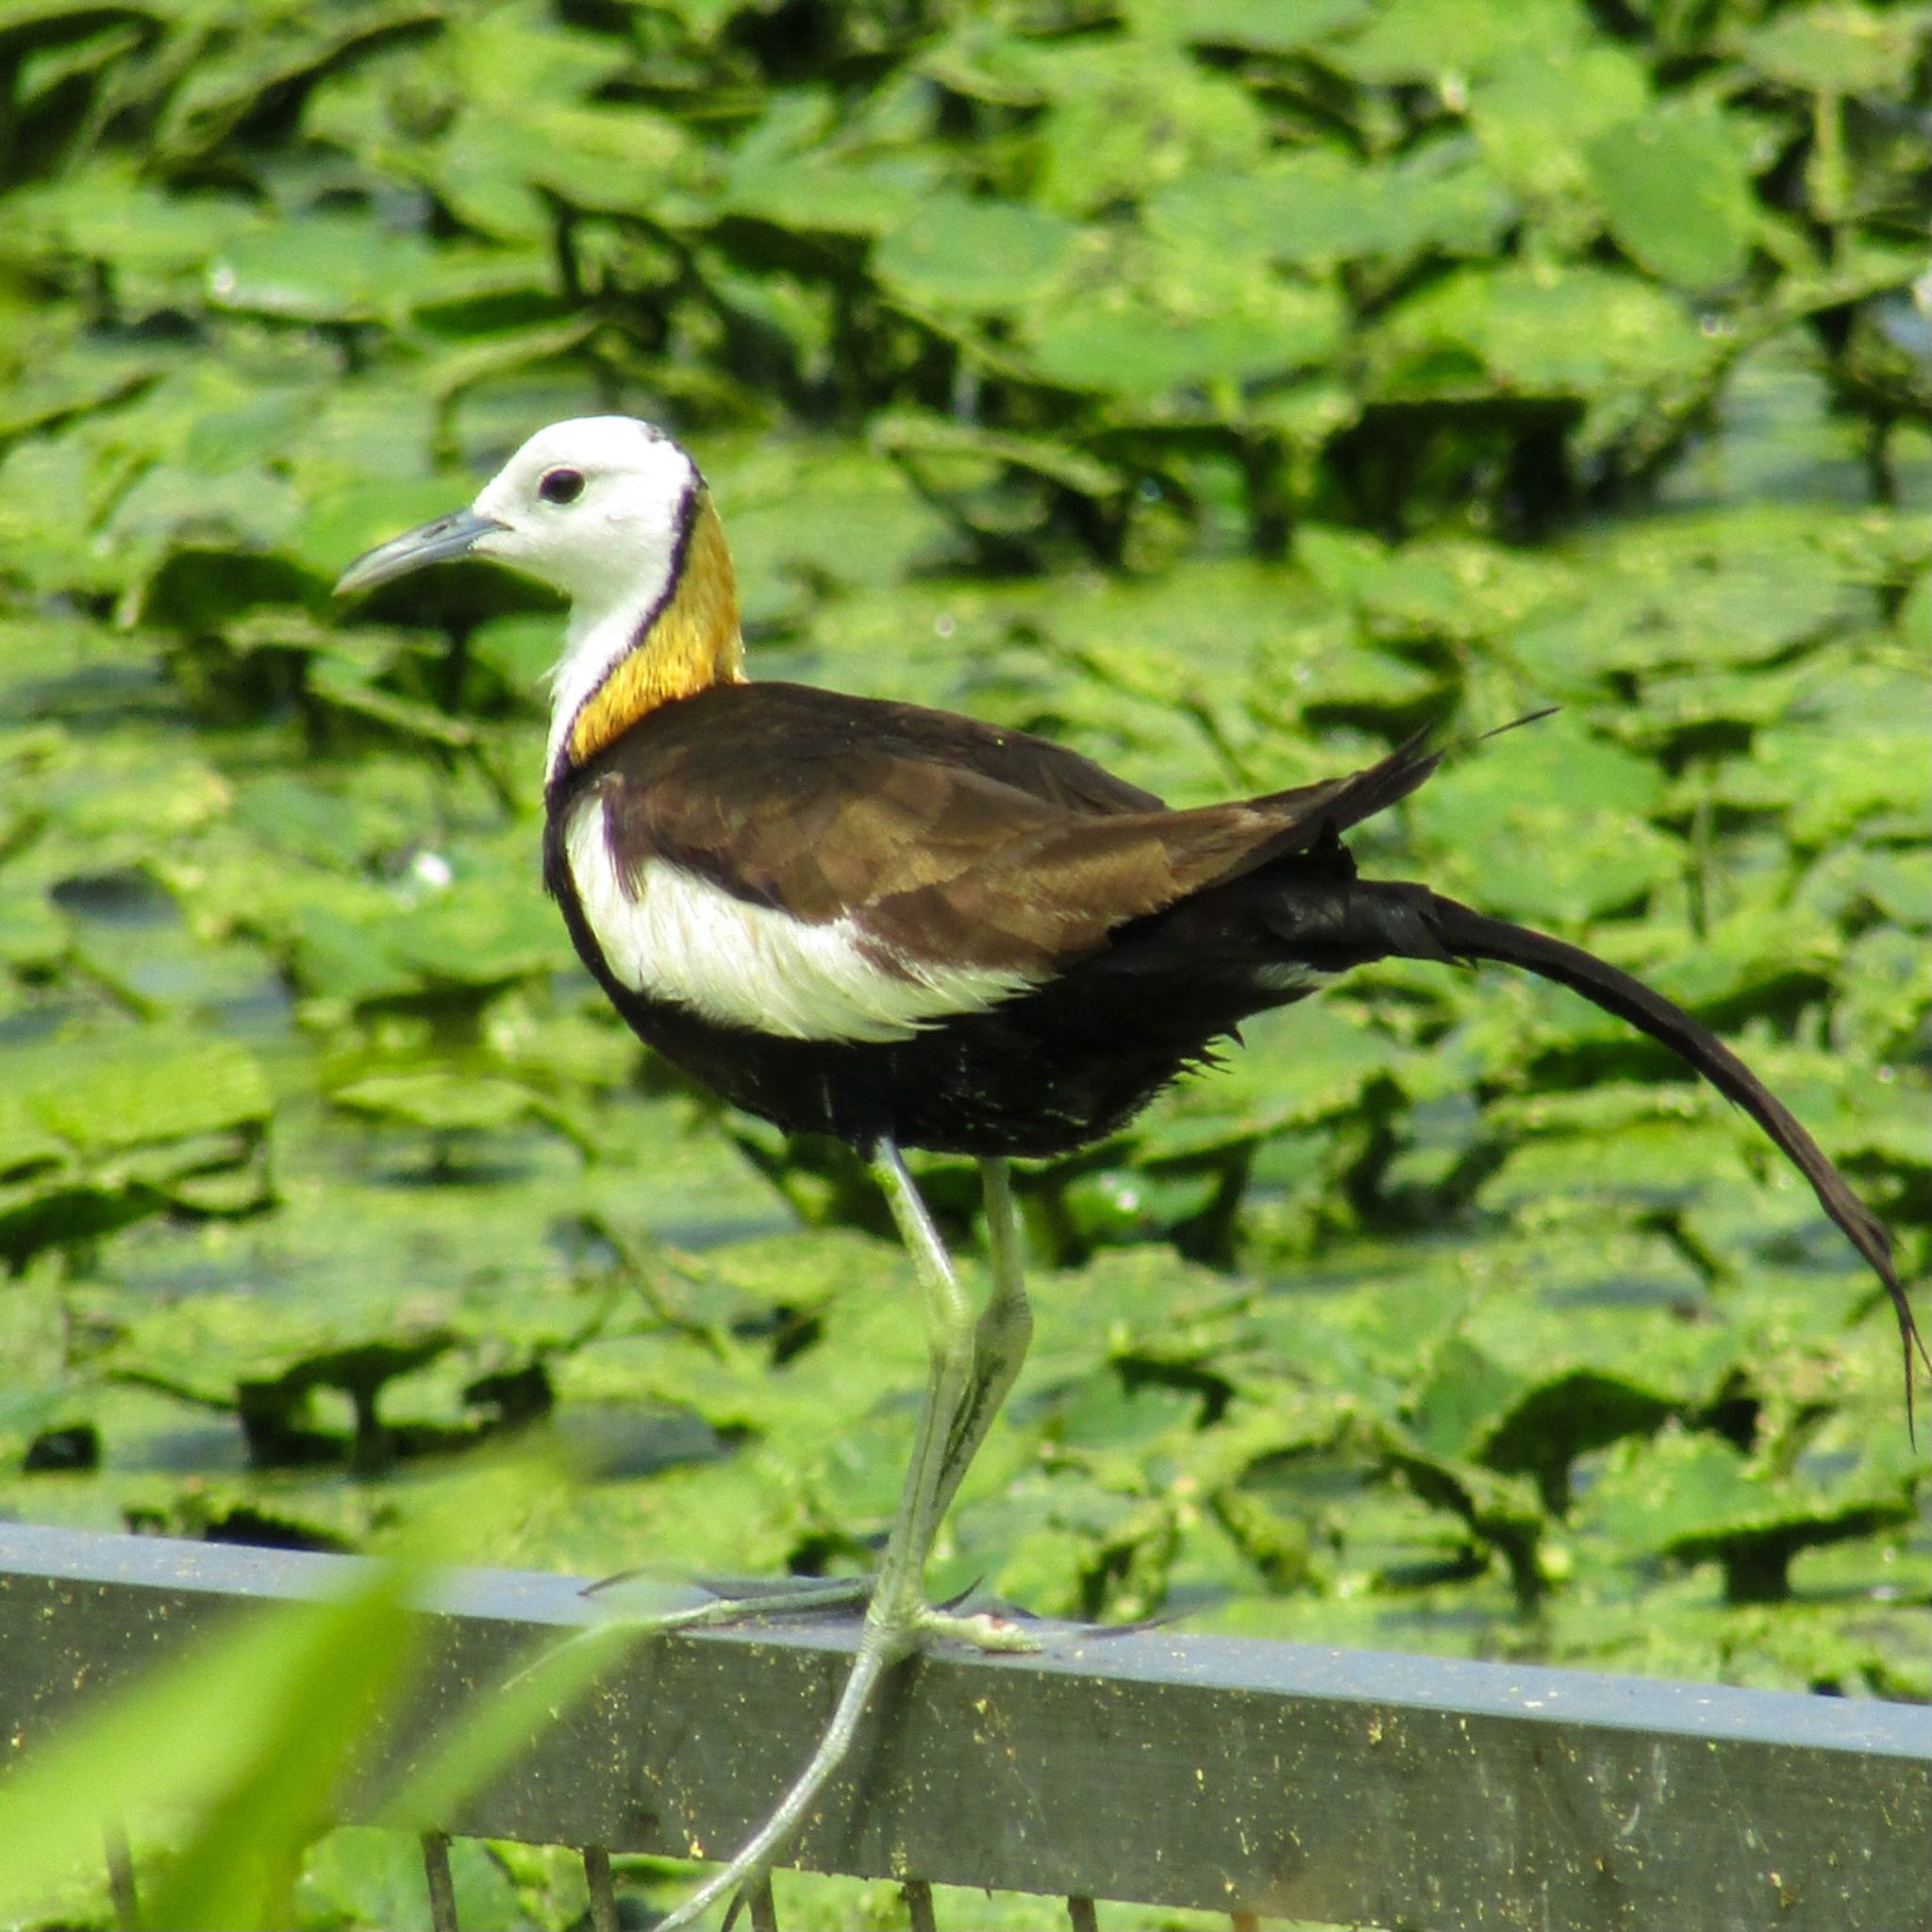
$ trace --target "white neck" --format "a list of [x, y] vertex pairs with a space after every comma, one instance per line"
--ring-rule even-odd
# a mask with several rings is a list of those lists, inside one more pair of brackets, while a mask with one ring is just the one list
[[579, 711], [633, 647], [652, 609], [667, 593], [667, 586], [645, 580], [613, 604], [574, 603], [565, 630], [561, 656], [550, 675], [552, 705], [544, 767], [546, 783], [555, 781], [564, 770], [567, 738]]

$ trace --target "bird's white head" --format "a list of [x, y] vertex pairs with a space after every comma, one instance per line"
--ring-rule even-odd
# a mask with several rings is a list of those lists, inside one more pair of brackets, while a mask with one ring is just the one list
[[335, 587], [339, 595], [368, 589], [438, 561], [471, 555], [501, 562], [562, 592], [572, 604], [563, 652], [556, 670], [548, 770], [552, 780], [593, 756], [646, 709], [743, 674], [735, 583], [723, 534], [696, 463], [673, 439], [637, 418], [607, 416], [572, 419], [538, 430], [518, 450], [468, 507], [378, 546], [353, 562]]
[[549, 425], [529, 438], [474, 500], [473, 511], [495, 526], [478, 537], [472, 552], [501, 561], [561, 591], [593, 622], [635, 602], [646, 585], [659, 591], [667, 585], [695, 496], [703, 486], [694, 462], [675, 441], [636, 418], [609, 416], [575, 419]]

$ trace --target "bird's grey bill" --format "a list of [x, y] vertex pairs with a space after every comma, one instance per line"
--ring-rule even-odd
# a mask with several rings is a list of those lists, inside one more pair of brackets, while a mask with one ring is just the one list
[[443, 516], [372, 548], [350, 564], [334, 586], [334, 595], [342, 596], [368, 590], [431, 564], [463, 556], [484, 536], [506, 526], [468, 507]]

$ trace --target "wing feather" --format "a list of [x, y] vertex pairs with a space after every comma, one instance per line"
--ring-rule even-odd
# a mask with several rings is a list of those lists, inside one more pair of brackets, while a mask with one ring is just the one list
[[621, 875], [665, 860], [741, 899], [814, 925], [845, 920], [884, 962], [914, 972], [941, 963], [1043, 979], [1102, 947], [1112, 931], [1353, 824], [1421, 784], [1435, 758], [1410, 744], [1364, 773], [1268, 797], [1176, 811], [1059, 745], [951, 715], [781, 683], [726, 684], [648, 714], [583, 773], [605, 797], [612, 854]]

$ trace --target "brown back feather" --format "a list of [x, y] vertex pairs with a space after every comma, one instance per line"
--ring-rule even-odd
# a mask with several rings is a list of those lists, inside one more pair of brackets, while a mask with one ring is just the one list
[[743, 898], [817, 924], [850, 915], [886, 952], [1046, 975], [1102, 946], [1110, 931], [1356, 823], [1423, 783], [1435, 760], [1410, 744], [1361, 774], [1262, 798], [1171, 812], [1155, 797], [1050, 741], [948, 714], [783, 683], [723, 685], [651, 711], [600, 756], [583, 776], [605, 791], [618, 862], [633, 874], [653, 858], [669, 860]]

